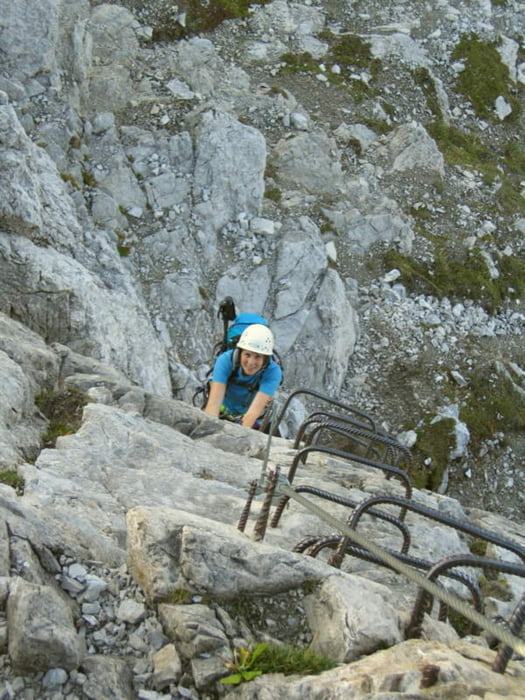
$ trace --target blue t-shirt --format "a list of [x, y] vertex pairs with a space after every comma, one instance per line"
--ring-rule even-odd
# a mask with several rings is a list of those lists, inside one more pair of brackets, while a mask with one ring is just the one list
[[226, 391], [222, 404], [231, 415], [241, 415], [247, 411], [256, 393], [260, 391], [270, 396], [274, 395], [281, 382], [282, 376], [281, 367], [271, 358], [269, 363], [254, 375], [246, 376], [239, 366], [231, 377], [234, 366], [233, 362], [234, 350], [227, 350], [218, 357], [215, 363], [212, 376], [212, 381], [226, 384]]

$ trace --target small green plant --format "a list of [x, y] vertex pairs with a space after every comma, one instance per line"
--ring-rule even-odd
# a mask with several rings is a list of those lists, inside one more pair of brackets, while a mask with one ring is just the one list
[[495, 598], [499, 600], [506, 601], [512, 600], [512, 591], [508, 582], [505, 578], [490, 577], [487, 571], [487, 575], [481, 575], [479, 578], [479, 585], [483, 596]]
[[121, 230], [116, 230], [115, 234], [117, 238], [117, 251], [121, 257], [125, 257], [129, 256], [132, 250], [132, 246], [126, 242], [126, 236]]
[[89, 171], [83, 170], [82, 173], [82, 179], [85, 186], [90, 187], [96, 187], [98, 183], [97, 182], [94, 176]]
[[227, 664], [227, 668], [234, 673], [221, 679], [222, 684], [238, 685], [243, 682], [248, 681], [262, 674], [262, 669], [255, 667], [259, 658], [268, 647], [267, 643], [260, 643], [252, 650], [242, 647], [236, 650], [234, 656], [234, 663]]
[[469, 543], [469, 549], [472, 554], [478, 556], [486, 556], [487, 548], [488, 544], [487, 540], [476, 538]]
[[284, 72], [301, 73], [319, 73], [319, 66], [312, 56], [309, 52], [303, 52], [298, 54], [292, 53], [284, 53], [279, 59], [286, 65], [280, 69]]
[[265, 189], [264, 196], [268, 199], [272, 201], [277, 203], [281, 201], [282, 194], [279, 188], [275, 187], [269, 187]]
[[373, 131], [380, 135], [384, 135], [389, 133], [395, 127], [384, 120], [368, 118], [365, 118], [361, 120], [362, 123]]
[[258, 643], [252, 651], [242, 647], [235, 651], [235, 662], [226, 666], [235, 673], [221, 679], [221, 683], [236, 685], [254, 678], [265, 673], [281, 673], [285, 675], [298, 674], [317, 674], [334, 667], [336, 663], [327, 657], [316, 653], [308, 649], [274, 645], [266, 643]]
[[201, 471], [197, 473], [197, 477], [206, 480], [211, 480], [215, 479], [215, 477], [212, 472], [207, 471], [206, 469], [202, 469]]
[[189, 590], [182, 588], [176, 588], [163, 598], [163, 602], [166, 603], [176, 605], [183, 605], [191, 603], [192, 599], [192, 594]]
[[424, 488], [435, 491], [439, 487], [445, 471], [450, 461], [450, 454], [456, 446], [455, 427], [455, 422], [453, 418], [444, 417], [434, 422], [425, 424], [417, 430], [417, 440], [413, 450], [414, 458], [414, 467], [410, 475], [415, 486], [419, 488]]
[[14, 470], [9, 469], [0, 471], [0, 482], [12, 487], [18, 495], [22, 495], [24, 490], [25, 482], [23, 478]]
[[66, 173], [62, 173], [61, 175], [61, 179], [65, 182], [69, 183], [74, 189], [80, 189], [80, 186], [76, 180], [73, 175]]
[[463, 637], [468, 634], [471, 630], [472, 625], [470, 621], [458, 612], [452, 608], [450, 608], [447, 613], [448, 621], [460, 637]]
[[49, 421], [48, 429], [42, 439], [43, 447], [55, 447], [58, 436], [73, 434], [80, 428], [83, 408], [90, 401], [86, 393], [73, 386], [60, 391], [42, 393], [35, 398], [35, 402], [42, 413]]
[[303, 585], [303, 589], [305, 593], [306, 594], [310, 594], [314, 592], [317, 588], [319, 584], [319, 581], [315, 579], [308, 579], [304, 581]]
[[348, 34], [339, 38], [332, 48], [331, 55], [333, 62], [347, 68], [365, 70], [369, 72], [373, 79], [377, 77], [381, 68], [381, 61], [373, 56], [371, 52], [371, 44], [358, 35]]
[[[525, 430], [525, 400], [508, 378], [496, 372], [489, 366], [481, 366], [474, 371], [469, 378], [469, 385], [465, 392], [460, 411], [460, 417], [468, 426], [473, 450], [477, 450], [486, 439], [494, 439], [494, 435], [500, 432], [521, 432]], [[462, 391], [458, 394], [461, 398]]]
[[421, 89], [425, 97], [428, 108], [437, 120], [442, 121], [443, 117], [437, 94], [435, 83], [429, 71], [426, 67], [419, 67], [414, 70], [412, 74], [414, 81]]
[[501, 184], [496, 195], [496, 200], [502, 213], [506, 215], [514, 215], [518, 214], [525, 215], [525, 198], [516, 188], [509, 178], [505, 176], [501, 176]]

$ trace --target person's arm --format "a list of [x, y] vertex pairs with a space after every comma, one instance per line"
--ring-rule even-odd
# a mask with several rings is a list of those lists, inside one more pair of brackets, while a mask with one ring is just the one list
[[211, 383], [209, 396], [204, 411], [211, 416], [218, 417], [225, 394], [226, 390], [226, 384], [213, 381]]
[[264, 411], [272, 397], [260, 391], [257, 392], [250, 405], [250, 406], [242, 418], [241, 425], [251, 428]]

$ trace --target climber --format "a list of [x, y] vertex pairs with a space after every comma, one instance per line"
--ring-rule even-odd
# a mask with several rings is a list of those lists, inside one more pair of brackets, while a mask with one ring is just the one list
[[258, 429], [265, 411], [281, 382], [282, 376], [281, 368], [273, 357], [274, 339], [272, 331], [266, 326], [256, 323], [247, 327], [241, 335], [235, 348], [227, 350], [219, 355], [214, 365], [208, 400], [203, 410], [210, 415], [241, 423], [242, 426]]

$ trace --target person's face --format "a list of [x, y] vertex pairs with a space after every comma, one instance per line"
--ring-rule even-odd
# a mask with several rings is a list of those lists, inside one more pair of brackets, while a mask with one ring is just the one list
[[264, 355], [246, 350], [241, 350], [240, 362], [243, 372], [247, 375], [253, 375], [259, 371], [264, 365], [266, 358]]

